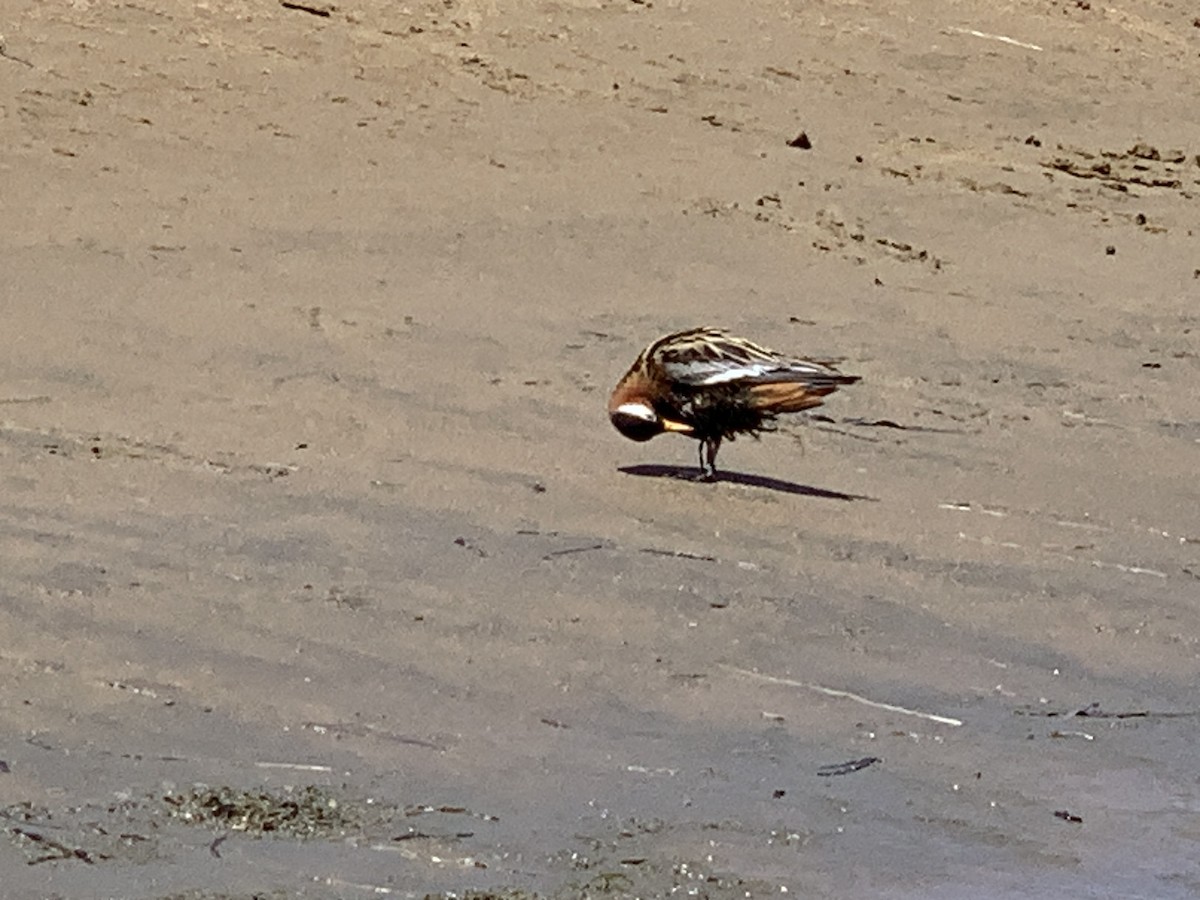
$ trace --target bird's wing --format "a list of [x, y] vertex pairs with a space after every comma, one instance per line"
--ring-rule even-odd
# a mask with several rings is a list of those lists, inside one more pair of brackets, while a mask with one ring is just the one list
[[664, 338], [650, 349], [650, 360], [670, 380], [681, 384], [698, 387], [733, 383], [762, 384], [785, 382], [823, 381], [838, 374], [835, 370], [815, 362], [787, 357], [717, 329], [697, 329]]

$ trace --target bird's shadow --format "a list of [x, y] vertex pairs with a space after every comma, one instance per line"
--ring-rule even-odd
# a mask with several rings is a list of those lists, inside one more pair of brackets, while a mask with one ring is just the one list
[[[764, 476], [722, 470], [717, 472], [713, 481], [767, 489], [783, 493], [849, 502], [854, 501], [865, 501], [878, 502], [878, 498], [835, 491]], [[655, 464], [639, 464], [619, 468], [619, 472], [640, 477], [663, 478], [690, 481], [697, 481], [699, 470], [695, 467]]]

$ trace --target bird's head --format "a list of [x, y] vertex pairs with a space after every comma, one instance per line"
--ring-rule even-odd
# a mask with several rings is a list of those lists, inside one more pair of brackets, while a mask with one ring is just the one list
[[640, 402], [628, 402], [618, 406], [610, 412], [610, 419], [615, 428], [625, 437], [638, 442], [645, 442], [660, 434], [665, 430], [662, 419], [650, 405]]
[[665, 419], [649, 404], [641, 401], [630, 401], [614, 407], [610, 412], [610, 419], [615, 428], [627, 438], [637, 442], [645, 442], [662, 433], [670, 431], [687, 434], [691, 434], [693, 430], [691, 426]]

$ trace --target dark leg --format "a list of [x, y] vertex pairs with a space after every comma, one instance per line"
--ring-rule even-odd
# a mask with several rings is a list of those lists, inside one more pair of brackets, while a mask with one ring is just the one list
[[722, 440], [720, 436], [708, 438], [701, 441], [699, 447], [700, 473], [696, 480], [707, 482], [717, 481], [717, 475], [715, 465], [715, 459]]

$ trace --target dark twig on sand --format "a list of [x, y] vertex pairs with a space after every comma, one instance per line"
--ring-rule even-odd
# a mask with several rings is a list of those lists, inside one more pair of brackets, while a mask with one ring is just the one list
[[336, 7], [330, 4], [323, 4], [319, 5], [297, 2], [294, 0], [280, 0], [280, 5], [285, 8], [305, 12], [315, 16], [329, 18]]
[[817, 776], [826, 777], [841, 776], [856, 772], [882, 761], [877, 757], [870, 756], [841, 763], [822, 766], [817, 772]]

